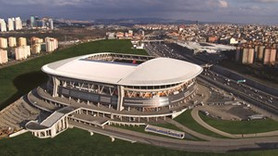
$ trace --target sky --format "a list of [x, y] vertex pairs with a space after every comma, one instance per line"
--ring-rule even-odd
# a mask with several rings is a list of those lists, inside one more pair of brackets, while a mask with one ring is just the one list
[[41, 17], [48, 16], [56, 18], [74, 19], [81, 20], [108, 19], [131, 18], [160, 18], [175, 19], [194, 20], [212, 22], [250, 23], [255, 24], [278, 24], [278, 0], [0, 0], [0, 18], [19, 16], [24, 19], [26, 19], [31, 15], [37, 15]]

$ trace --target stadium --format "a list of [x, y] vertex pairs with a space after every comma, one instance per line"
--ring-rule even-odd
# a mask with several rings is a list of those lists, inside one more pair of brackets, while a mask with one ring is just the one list
[[188, 101], [193, 99], [198, 89], [196, 78], [203, 70], [200, 66], [188, 62], [167, 58], [157, 58], [149, 56], [112, 53], [97, 53], [68, 59], [48, 64], [42, 67], [42, 71], [47, 74], [49, 78], [46, 84], [38, 87], [29, 93], [27, 97], [29, 102], [36, 107], [51, 114], [43, 119], [29, 122], [25, 125], [26, 129], [32, 132], [32, 134], [40, 138], [54, 137], [69, 127], [74, 126], [78, 127], [78, 124], [83, 124], [102, 127], [107, 124], [144, 125], [148, 122], [152, 121], [163, 120], [167, 117], [174, 118], [187, 110], [190, 105]]

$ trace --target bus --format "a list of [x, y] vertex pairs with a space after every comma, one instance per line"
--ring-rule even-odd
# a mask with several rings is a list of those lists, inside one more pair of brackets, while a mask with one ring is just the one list
[[247, 81], [244, 79], [242, 80], [237, 80], [237, 83], [245, 83]]

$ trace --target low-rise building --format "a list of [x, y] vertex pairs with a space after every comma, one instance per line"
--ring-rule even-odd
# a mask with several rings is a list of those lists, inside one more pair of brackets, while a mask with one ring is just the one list
[[8, 62], [8, 57], [7, 50], [1, 49], [0, 50], [0, 64], [4, 64]]
[[10, 37], [8, 38], [9, 42], [9, 47], [16, 47], [17, 45], [16, 38], [14, 37]]
[[31, 50], [32, 54], [39, 54], [41, 51], [41, 44], [43, 43], [43, 39], [36, 37], [32, 37], [31, 40]]
[[0, 48], [4, 49], [8, 47], [7, 39], [5, 38], [0, 37]]
[[15, 59], [18, 60], [23, 60], [28, 58], [28, 55], [29, 57], [31, 53], [30, 52], [30, 46], [20, 46], [15, 48], [14, 47]]
[[117, 32], [116, 34], [116, 38], [119, 39], [124, 39], [124, 35], [126, 35], [122, 32]]
[[234, 45], [239, 43], [235, 38], [231, 38], [229, 42], [229, 44]]
[[58, 47], [58, 40], [54, 38], [47, 37], [45, 38], [46, 48], [46, 52], [51, 52], [55, 51]]
[[44, 43], [43, 42], [43, 39], [36, 37], [32, 37], [31, 40], [31, 45], [40, 44]]
[[31, 53], [34, 54], [39, 54], [41, 51], [41, 44], [33, 44], [35, 45], [31, 45]]
[[27, 42], [26, 38], [22, 37], [21, 36], [18, 40], [18, 46], [27, 46]]
[[213, 43], [217, 42], [218, 41], [218, 37], [216, 36], [210, 36], [210, 38], [209, 36], [207, 41]]

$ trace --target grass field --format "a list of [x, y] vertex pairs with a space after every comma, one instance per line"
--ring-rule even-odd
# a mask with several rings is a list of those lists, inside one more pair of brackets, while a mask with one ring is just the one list
[[34, 88], [47, 80], [47, 75], [40, 71], [40, 68], [44, 65], [51, 62], [59, 60], [76, 56], [82, 55], [99, 52], [118, 52], [125, 53], [142, 54], [146, 55], [146, 52], [143, 50], [135, 50], [131, 49], [131, 44], [129, 40], [102, 40], [104, 41], [99, 41], [88, 43], [81, 44], [77, 46], [66, 49], [60, 50], [46, 56], [41, 57], [28, 61], [1, 69], [0, 70], [0, 109], [2, 109], [11, 103], [27, 93]]
[[186, 111], [182, 114], [176, 118], [174, 120], [186, 126], [192, 130], [193, 130], [202, 134], [208, 135], [214, 137], [223, 138], [223, 136], [217, 134], [209, 130], [208, 130], [200, 125], [192, 118], [191, 114], [191, 110], [188, 110]]
[[137, 143], [131, 144], [133, 143], [117, 140], [113, 143], [109, 137], [103, 136], [96, 134], [90, 137], [89, 132], [78, 129], [73, 128], [66, 131], [56, 137], [52, 139], [39, 139], [34, 137], [29, 133], [24, 134], [14, 138], [8, 139], [0, 140], [0, 155], [6, 156], [23, 155], [29, 156], [38, 155], [57, 155], [61, 156], [68, 155], [95, 155], [99, 156], [106, 155], [106, 156], [111, 155], [115, 156], [119, 155], [134, 156], [132, 155], [141, 156], [182, 156], [193, 155], [212, 156], [210, 155], [223, 156], [225, 155], [230, 156], [238, 156], [242, 155], [247, 156], [271, 156], [278, 155], [278, 150], [259, 151], [245, 152], [237, 152], [224, 154], [204, 153], [197, 153], [171, 150], [164, 148], [158, 147], [142, 144]]
[[246, 134], [255, 133], [266, 132], [276, 130], [278, 130], [278, 122], [275, 121], [270, 119], [262, 120], [243, 121], [230, 121], [213, 119], [213, 118], [203, 115], [205, 114], [199, 113], [200, 117], [208, 124], [220, 130], [233, 134]]

